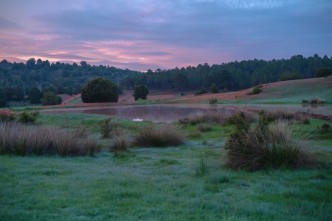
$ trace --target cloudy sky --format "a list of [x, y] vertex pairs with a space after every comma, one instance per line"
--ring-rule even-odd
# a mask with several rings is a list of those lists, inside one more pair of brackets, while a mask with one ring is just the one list
[[92, 64], [100, 64], [137, 70], [162, 69], [195, 65], [202, 63], [217, 64], [236, 60], [286, 58], [299, 54], [306, 56], [311, 56], [315, 54], [332, 56], [332, 0], [28, 0], [0, 0], [0, 59], [6, 59], [10, 61], [24, 61], [32, 57], [46, 59], [50, 61], [77, 62], [84, 60]]

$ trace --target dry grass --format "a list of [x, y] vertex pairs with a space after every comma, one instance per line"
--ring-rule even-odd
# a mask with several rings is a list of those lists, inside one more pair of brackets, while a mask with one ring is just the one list
[[293, 139], [289, 125], [284, 122], [278, 122], [277, 124], [269, 126], [264, 129], [260, 127], [250, 129], [247, 131], [237, 131], [230, 137], [225, 146], [227, 150], [227, 166], [233, 169], [257, 170], [269, 168], [277, 168], [281, 167], [294, 168], [300, 168], [312, 165], [316, 163], [313, 157], [308, 153], [304, 151], [302, 146], [300, 143], [296, 143]]
[[99, 146], [96, 141], [87, 138], [83, 139], [78, 137], [75, 131], [61, 129], [57, 127], [25, 125], [17, 123], [0, 123], [0, 153], [5, 154], [28, 155], [34, 154], [37, 155], [55, 155], [66, 156], [85, 155], [89, 154], [92, 155], [99, 150]]
[[110, 147], [110, 151], [115, 152], [122, 151], [126, 151], [129, 147], [131, 144], [131, 142], [128, 131], [124, 129], [118, 128], [116, 128], [112, 133], [114, 137], [113, 141], [112, 142]]
[[163, 125], [161, 126], [148, 126], [140, 130], [135, 138], [134, 144], [138, 146], [152, 147], [173, 146], [177, 146], [183, 144], [185, 140], [185, 138], [183, 134], [179, 129], [172, 125]]

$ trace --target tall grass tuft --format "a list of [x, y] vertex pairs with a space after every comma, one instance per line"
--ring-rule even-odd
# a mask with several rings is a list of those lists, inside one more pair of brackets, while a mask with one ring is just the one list
[[18, 123], [5, 123], [0, 123], [0, 153], [3, 154], [28, 155], [56, 155], [65, 156], [86, 155], [88, 154], [92, 155], [99, 150], [99, 146], [96, 141], [86, 138], [82, 139], [77, 136], [74, 131], [62, 129], [55, 127], [46, 126], [26, 125]]
[[153, 147], [173, 146], [177, 146], [183, 144], [185, 140], [185, 138], [183, 134], [179, 129], [172, 125], [163, 125], [161, 126], [149, 126], [145, 127], [140, 130], [135, 138], [134, 144], [138, 146], [143, 146], [148, 147], [155, 146]]
[[113, 152], [126, 151], [129, 147], [131, 143], [129, 135], [127, 130], [122, 129], [118, 128], [113, 131], [114, 138], [112, 144], [111, 142], [110, 151]]
[[243, 169], [252, 171], [270, 168], [278, 168], [282, 167], [291, 168], [300, 168], [310, 166], [316, 163], [314, 158], [308, 153], [304, 151], [302, 145], [293, 140], [289, 125], [284, 122], [278, 122], [277, 124], [266, 127], [258, 127], [247, 130], [236, 131], [234, 134], [232, 134], [225, 145], [225, 149], [227, 150], [227, 166], [233, 169]]

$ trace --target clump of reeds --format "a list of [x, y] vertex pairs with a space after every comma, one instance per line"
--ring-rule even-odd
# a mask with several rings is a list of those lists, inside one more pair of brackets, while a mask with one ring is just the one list
[[119, 128], [116, 128], [113, 132], [113, 136], [114, 138], [112, 142], [110, 147], [110, 151], [114, 152], [125, 151], [128, 149], [131, 144], [131, 141], [127, 130]]
[[76, 135], [75, 131], [48, 126], [27, 125], [13, 122], [4, 122], [0, 124], [0, 153], [5, 154], [28, 155], [53, 155], [68, 156], [85, 155], [89, 154], [92, 155], [99, 150], [99, 146], [95, 140], [86, 138], [84, 139], [80, 138]]
[[134, 144], [138, 146], [153, 147], [173, 146], [177, 146], [183, 144], [185, 140], [185, 137], [181, 131], [176, 127], [172, 125], [166, 124], [167, 125], [155, 126], [148, 126], [141, 129], [136, 136], [134, 142]]
[[232, 134], [225, 145], [225, 149], [227, 150], [227, 166], [233, 169], [257, 170], [269, 168], [278, 168], [282, 167], [291, 168], [300, 168], [314, 165], [316, 161], [313, 156], [312, 156], [303, 149], [303, 145], [294, 141], [291, 133], [290, 126], [284, 122], [278, 122], [277, 124], [264, 127], [260, 127], [260, 126], [246, 130], [237, 131]]

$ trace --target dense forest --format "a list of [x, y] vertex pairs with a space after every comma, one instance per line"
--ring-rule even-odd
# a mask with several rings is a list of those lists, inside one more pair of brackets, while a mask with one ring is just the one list
[[83, 61], [78, 64], [74, 63], [72, 64], [56, 62], [52, 63], [40, 59], [36, 60], [32, 58], [25, 63], [13, 63], [3, 60], [0, 63], [0, 106], [6, 105], [7, 101], [17, 101], [28, 100], [32, 103], [39, 103], [44, 99], [43, 96], [46, 92], [52, 92], [51, 101], [46, 103], [54, 103], [58, 98], [55, 97], [56, 94], [78, 94], [86, 82], [96, 77], [103, 77], [112, 81], [125, 89], [133, 89], [139, 85], [146, 85], [149, 89], [156, 90], [175, 90], [179, 91], [198, 90], [204, 89], [209, 91], [212, 85], [220, 91], [231, 91], [246, 88], [263, 83], [273, 82], [281, 80], [285, 80], [315, 77], [320, 70], [327, 70], [328, 74], [332, 72], [332, 58], [326, 56], [322, 57], [316, 55], [307, 58], [297, 54], [289, 59], [273, 60], [268, 61], [262, 60], [252, 60], [209, 65], [207, 64], [200, 64], [196, 67], [179, 68], [164, 70], [158, 69], [154, 71], [149, 70], [145, 73], [136, 71], [118, 69], [114, 67], [100, 65], [98, 66], [90, 65]]
[[121, 85], [125, 88], [130, 89], [139, 84], [147, 85], [150, 89], [161, 90], [176, 90], [180, 91], [191, 90], [199, 90], [203, 88], [210, 90], [211, 85], [214, 84], [222, 91], [236, 90], [250, 87], [255, 85], [282, 80], [286, 80], [315, 77], [318, 71], [323, 68], [327, 69], [332, 68], [332, 58], [326, 56], [322, 57], [316, 55], [306, 58], [300, 55], [296, 55], [289, 59], [273, 60], [269, 61], [261, 60], [252, 60], [237, 62], [238, 61], [227, 63], [210, 65], [206, 64], [200, 64], [196, 67], [178, 68], [166, 70], [159, 70], [154, 71], [148, 70], [148, 72], [133, 76], [130, 75], [121, 81]]
[[101, 65], [97, 66], [87, 64], [87, 62], [83, 61], [78, 64], [74, 63], [72, 64], [56, 62], [57, 63], [51, 63], [48, 61], [43, 61], [40, 59], [36, 60], [32, 58], [25, 63], [11, 63], [5, 60], [0, 61], [0, 88], [19, 88], [25, 91], [35, 86], [41, 90], [45, 90], [51, 88], [58, 94], [68, 93], [69, 94], [75, 94], [79, 93], [82, 86], [88, 81], [96, 77], [103, 77], [113, 81], [114, 82], [118, 82], [128, 76], [136, 76], [139, 72], [128, 70], [129, 69], [124, 70], [113, 67], [105, 66]]

